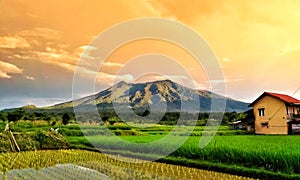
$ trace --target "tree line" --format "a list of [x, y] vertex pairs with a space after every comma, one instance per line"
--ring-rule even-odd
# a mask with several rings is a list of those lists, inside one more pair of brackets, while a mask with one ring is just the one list
[[48, 124], [55, 125], [59, 121], [66, 125], [67, 124], [71, 122], [69, 121], [75, 120], [74, 113], [70, 112], [58, 113], [52, 112], [48, 112], [28, 111], [28, 110], [21, 108], [19, 108], [12, 111], [6, 112], [8, 111], [1, 111], [0, 114], [0, 121], [7, 122], [16, 122], [22, 120], [27, 120], [31, 121], [42, 120], [48, 122]]
[[[167, 125], [176, 125], [174, 124], [188, 125], [195, 124], [199, 126], [203, 126], [207, 124], [209, 118], [215, 116], [213, 115], [222, 116], [223, 114], [222, 125], [228, 125], [234, 122], [242, 119], [246, 117], [247, 113], [230, 112], [220, 113], [212, 113], [204, 112], [198, 113], [184, 112], [166, 112], [161, 119], [161, 114], [152, 114], [154, 120], [149, 120], [143, 123], [140, 117], [146, 116], [151, 113], [148, 109], [142, 112], [136, 111], [137, 117], [131, 117], [131, 114], [125, 112], [118, 115], [115, 111], [109, 110], [99, 109], [99, 115], [97, 116], [91, 113], [87, 112], [83, 113], [79, 115], [75, 116], [74, 112], [70, 111], [61, 111], [57, 112], [53, 111], [38, 111], [30, 110], [22, 108], [19, 108], [12, 111], [0, 111], [0, 121], [7, 122], [16, 122], [20, 120], [31, 120], [29, 121], [42, 120], [48, 122], [48, 124], [53, 125], [60, 121], [64, 124], [67, 124], [71, 122], [76, 123], [104, 123], [112, 125], [116, 123], [121, 123], [124, 121], [118, 116], [120, 116], [126, 119], [130, 119], [131, 122], [140, 124], [145, 123], [157, 123]], [[195, 122], [191, 120], [197, 120]]]

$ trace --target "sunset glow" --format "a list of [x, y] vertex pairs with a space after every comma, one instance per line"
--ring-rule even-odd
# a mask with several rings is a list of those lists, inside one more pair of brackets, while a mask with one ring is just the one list
[[[80, 0], [66, 0], [60, 1], [46, 0], [40, 1], [26, 0], [1, 0], [0, 6], [0, 109], [31, 104], [42, 106], [64, 101], [72, 97], [72, 84], [73, 76], [82, 53], [87, 50], [93, 51], [93, 47], [88, 47], [92, 40], [103, 31], [118, 23], [136, 18], [153, 17], [165, 18], [185, 24], [194, 30], [205, 39], [215, 53], [223, 72], [226, 85], [226, 96], [249, 103], [265, 91], [288, 94], [300, 99], [300, 91], [296, 91], [300, 86], [299, 70], [300, 64], [300, 10], [300, 1], [294, 0], [260, 0], [248, 1], [228, 0], [206, 1], [194, 0], [188, 1], [178, 0], [174, 1], [162, 0], [158, 1], [146, 0], [137, 1], [119, 0], [115, 1], [97, 0], [86, 1]], [[198, 89], [209, 89], [209, 82], [202, 68], [188, 52], [173, 44], [163, 41], [147, 39], [131, 42], [119, 48], [106, 59], [98, 76], [97, 86], [99, 90], [109, 86], [123, 66], [133, 58], [142, 54], [153, 53], [162, 54], [173, 58], [190, 73]], [[156, 76], [148, 76], [136, 81], [148, 81], [160, 79]], [[178, 76], [177, 82], [189, 86], [185, 80]], [[134, 81], [135, 77], [131, 78], [128, 74], [123, 80]], [[88, 67], [81, 67], [88, 71]], [[176, 71], [172, 74], [176, 75]]]

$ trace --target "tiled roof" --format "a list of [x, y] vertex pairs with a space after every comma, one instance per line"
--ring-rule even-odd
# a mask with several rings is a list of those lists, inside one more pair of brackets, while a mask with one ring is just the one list
[[268, 94], [274, 97], [276, 97], [283, 101], [287, 103], [300, 103], [300, 100], [294, 98], [290, 96], [284, 94], [280, 94], [276, 93], [266, 92]]
[[263, 97], [267, 95], [268, 95], [281, 100], [285, 102], [285, 103], [292, 104], [299, 104], [300, 106], [300, 100], [299, 100], [288, 95], [276, 93], [269, 92], [265, 92], [254, 101], [248, 106], [251, 107], [259, 100]]

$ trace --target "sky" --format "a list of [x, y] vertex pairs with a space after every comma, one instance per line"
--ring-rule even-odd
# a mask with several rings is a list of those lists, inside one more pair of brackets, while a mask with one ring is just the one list
[[[31, 104], [39, 106], [46, 106], [72, 99], [74, 97], [81, 97], [92, 92], [84, 90], [87, 82], [94, 83], [96, 90], [102, 90], [121, 80], [132, 83], [158, 80], [168, 78], [189, 87], [192, 81], [195, 88], [210, 90], [212, 82], [208, 76], [205, 68], [185, 49], [176, 44], [159, 39], [140, 39], [129, 42], [115, 49], [103, 62], [101, 68], [88, 66], [89, 62], [93, 61], [93, 52], [102, 51], [90, 45], [92, 41], [104, 32], [119, 23], [139, 18], [145, 18], [154, 17], [180, 23], [190, 28], [205, 40], [214, 53], [223, 75], [226, 86], [226, 96], [246, 102], [251, 102], [265, 91], [288, 94], [300, 99], [300, 80], [299, 76], [300, 58], [300, 0], [251, 0], [246, 1], [232, 0], [217, 0], [213, 1], [191, 0], [160, 0], [156, 1], [148, 0], [117, 0], [113, 1], [99, 0], [63, 0], [59, 1], [47, 0], [40, 1], [28, 0], [0, 0], [0, 109], [15, 107]], [[72, 95], [74, 73], [83, 68], [85, 73], [79, 74], [82, 80], [81, 93]], [[114, 43], [114, 38], [110, 37], [106, 42], [108, 46]], [[136, 73], [144, 69], [145, 74], [141, 76]], [[163, 69], [160, 73], [148, 69]], [[190, 34], [184, 34], [187, 38]]]

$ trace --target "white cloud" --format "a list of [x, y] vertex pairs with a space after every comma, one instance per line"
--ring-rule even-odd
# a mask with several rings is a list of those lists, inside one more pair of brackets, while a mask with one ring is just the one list
[[19, 36], [2, 36], [4, 37], [0, 37], [0, 48], [6, 48], [10, 49], [21, 48], [26, 48], [30, 47], [30, 45], [28, 41], [24, 38]]
[[111, 62], [107, 61], [109, 62], [105, 62], [104, 61], [103, 66], [114, 67], [121, 67], [124, 65], [120, 63]]
[[11, 76], [10, 76], [6, 73], [0, 70], [0, 78], [11, 78]]
[[24, 71], [16, 66], [16, 65], [1, 61], [0, 62], [0, 78], [11, 78], [11, 75], [9, 74], [20, 74]]
[[12, 54], [14, 55], [8, 56], [8, 58], [13, 59], [17, 58], [18, 59], [22, 59], [26, 60], [30, 59], [30, 56], [28, 55]]
[[[79, 59], [80, 58], [76, 55], [72, 54], [67, 51], [63, 49], [51, 47], [47, 47], [46, 46], [45, 51], [32, 51], [28, 52], [28, 53], [31, 59], [36, 59], [44, 63], [58, 66], [72, 72], [74, 72]], [[23, 57], [28, 57], [28, 55], [26, 56]]]
[[81, 56], [81, 58], [87, 57], [91, 57], [90, 55], [95, 51], [97, 50], [97, 47], [92, 46], [88, 45], [84, 45], [79, 47], [74, 51], [74, 55], [75, 54], [79, 56]]
[[24, 75], [23, 77], [29, 80], [35, 80], [35, 78], [30, 76]]
[[10, 49], [21, 48], [28, 48], [33, 46], [31, 45], [39, 45], [39, 39], [56, 40], [60, 38], [61, 37], [61, 33], [59, 31], [48, 28], [33, 28], [35, 29], [25, 30], [21, 31], [13, 35], [4, 36], [0, 37], [0, 48], [6, 48]]

